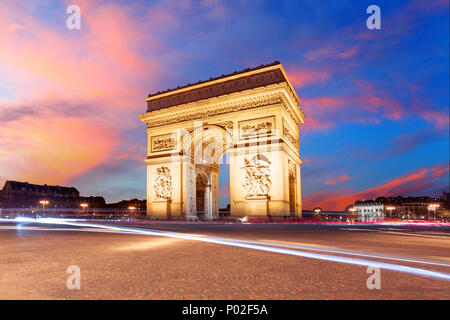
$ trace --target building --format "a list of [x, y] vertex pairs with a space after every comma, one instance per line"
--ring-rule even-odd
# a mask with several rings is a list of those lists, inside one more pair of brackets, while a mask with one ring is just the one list
[[[430, 219], [438, 216], [439, 212], [442, 208], [441, 201], [440, 199], [427, 196], [411, 197], [405, 197], [399, 196], [395, 197], [380, 197], [375, 199], [394, 209], [390, 210], [389, 216], [392, 216], [393, 218], [412, 219]], [[440, 205], [434, 207], [432, 205]]]
[[90, 196], [88, 197], [79, 197], [78, 202], [77, 200], [78, 205], [75, 207], [78, 207], [82, 204], [80, 203], [84, 203], [88, 205], [88, 208], [104, 208], [106, 205], [105, 199], [103, 197], [99, 196]]
[[106, 204], [105, 208], [112, 209], [127, 209], [131, 207], [135, 208], [135, 210], [140, 211], [145, 211], [146, 209], [146, 200], [140, 200], [135, 198], [135, 199], [126, 200], [122, 200], [116, 203], [110, 203]]
[[299, 151], [299, 126], [304, 123], [305, 118], [299, 104], [300, 100], [280, 62], [241, 71], [150, 95], [146, 98], [147, 112], [139, 116], [146, 125], [148, 141], [147, 158], [147, 213], [154, 217], [184, 219], [213, 219], [219, 217], [219, 163], [222, 158], [228, 158], [230, 167], [230, 216], [256, 218], [300, 216], [302, 211], [300, 171], [301, 161]]
[[366, 201], [356, 201], [353, 207], [356, 211], [355, 212], [357, 216], [356, 220], [363, 222], [373, 222], [380, 221], [384, 220], [385, 214], [384, 212], [385, 210], [384, 204], [380, 202], [372, 200]]
[[78, 190], [73, 187], [56, 186], [31, 184], [27, 182], [22, 182], [7, 180], [4, 186], [0, 193], [0, 207], [7, 208], [31, 208], [40, 207], [40, 200], [48, 200], [47, 209], [68, 208], [79, 208], [81, 203], [87, 203], [89, 207], [96, 208], [102, 208], [105, 204], [103, 197], [81, 197]]
[[446, 197], [445, 191], [440, 199], [427, 196], [413, 197], [404, 197], [400, 196], [392, 197], [379, 197], [373, 200], [368, 200], [356, 201], [353, 206], [358, 214], [359, 219], [362, 221], [372, 221], [381, 217], [380, 212], [382, 213], [382, 217], [390, 218], [413, 219], [429, 219], [438, 217], [442, 209], [446, 207], [445, 197]]
[[443, 190], [442, 195], [440, 199], [440, 202], [443, 208], [448, 209], [450, 209], [450, 192], [445, 192], [445, 190]]

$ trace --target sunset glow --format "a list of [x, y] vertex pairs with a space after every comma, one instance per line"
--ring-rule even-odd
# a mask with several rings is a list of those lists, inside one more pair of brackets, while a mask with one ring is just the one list
[[[449, 187], [449, 1], [383, 1], [383, 29], [370, 32], [365, 25], [365, 9], [369, 3], [348, 1], [319, 8], [319, 3], [288, 2], [283, 4], [236, 1], [109, 1], [77, 1], [82, 13], [82, 30], [67, 30], [65, 9], [72, 1], [8, 1], [0, 1], [0, 186], [7, 180], [27, 181], [31, 183], [75, 186], [84, 195], [102, 195], [108, 201], [146, 197], [146, 131], [138, 116], [146, 110], [145, 98], [148, 94], [277, 60], [282, 62], [299, 96], [306, 119], [300, 130], [300, 152], [301, 160], [303, 209], [341, 210], [358, 199], [370, 199], [378, 196], [415, 195], [438, 195]], [[229, 196], [227, 167], [223, 166], [220, 178], [221, 208], [226, 206]]]

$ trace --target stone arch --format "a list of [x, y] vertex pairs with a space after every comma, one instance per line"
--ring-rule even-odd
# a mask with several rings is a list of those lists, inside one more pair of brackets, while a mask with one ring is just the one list
[[[259, 67], [253, 70], [246, 70], [211, 80], [151, 95], [146, 99], [148, 108], [146, 113], [140, 116], [147, 126], [148, 143], [147, 154], [147, 213], [156, 217], [172, 216], [182, 219], [196, 219], [196, 186], [210, 185], [211, 210], [207, 213], [213, 219], [218, 212], [218, 176], [220, 159], [229, 159], [230, 199], [230, 217], [286, 217], [290, 212], [290, 204], [295, 205], [297, 216], [301, 216], [301, 197], [300, 170], [301, 162], [298, 143], [299, 125], [304, 122], [304, 116], [299, 104], [299, 100], [281, 64], [277, 63], [272, 65]], [[155, 174], [155, 169], [162, 166], [168, 167], [171, 175], [172, 191], [170, 197], [155, 197], [155, 182], [158, 178]], [[291, 201], [289, 201], [288, 183], [290, 177], [291, 181]], [[291, 168], [287, 168], [288, 160], [292, 161]]]
[[183, 135], [183, 152], [188, 155], [192, 162], [196, 164], [206, 164], [210, 165], [214, 164], [218, 164], [223, 155], [233, 148], [233, 144], [232, 133], [231, 133], [220, 125], [210, 124], [205, 124], [197, 127]]
[[291, 216], [295, 216], [297, 213], [297, 191], [296, 193], [297, 187], [297, 176], [296, 172], [297, 172], [295, 163], [291, 162], [293, 161], [288, 160], [288, 181], [289, 203], [289, 211]]
[[211, 201], [212, 203], [212, 199], [211, 176], [205, 170], [201, 169], [197, 171], [195, 181], [195, 211], [197, 219], [212, 219], [213, 217], [212, 206]]
[[219, 164], [224, 155], [233, 149], [232, 133], [223, 126], [215, 124], [201, 124], [189, 130], [184, 130], [182, 144], [181, 148], [186, 156], [186, 160], [189, 164], [189, 169], [192, 174], [191, 178], [187, 178], [194, 183], [186, 185], [186, 198], [190, 200], [186, 205], [186, 210], [187, 216], [191, 218], [212, 219], [219, 215]]

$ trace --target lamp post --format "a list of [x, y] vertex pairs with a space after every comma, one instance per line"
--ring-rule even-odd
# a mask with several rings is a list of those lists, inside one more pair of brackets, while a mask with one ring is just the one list
[[395, 210], [395, 207], [391, 206], [389, 206], [385, 208], [389, 211], [389, 215], [391, 219], [392, 217], [392, 211]]
[[432, 204], [428, 205], [428, 210], [429, 212], [433, 211], [433, 217], [436, 218], [436, 209], [441, 205], [437, 204]]
[[[129, 206], [128, 209], [130, 211], [130, 215], [132, 219], [134, 217], [134, 213], [136, 209], [136, 207], [134, 206]], [[128, 219], [130, 219], [129, 217]]]
[[49, 201], [47, 200], [43, 200], [39, 201], [40, 205], [41, 203], [43, 207], [43, 210], [45, 210], [45, 205], [48, 205], [49, 203]]
[[318, 220], [316, 219], [321, 220], [321, 218], [320, 214], [322, 211], [322, 209], [318, 207], [317, 207], [313, 209], [314, 215], [313, 214], [313, 219]]
[[351, 211], [351, 216], [349, 220], [347, 221], [350, 223], [352, 223], [353, 219], [353, 216], [357, 210], [356, 208], [352, 207], [353, 208], [349, 208], [350, 213]]
[[45, 211], [45, 205], [48, 205], [49, 203], [49, 201], [47, 200], [43, 200], [39, 201], [40, 205], [41, 203], [43, 207], [43, 211]]
[[86, 209], [88, 206], [88, 204], [86, 203], [81, 203], [80, 205], [83, 209], [83, 213], [85, 213]]

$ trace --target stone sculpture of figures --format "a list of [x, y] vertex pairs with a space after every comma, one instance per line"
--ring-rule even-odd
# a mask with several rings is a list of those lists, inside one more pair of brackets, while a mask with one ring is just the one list
[[243, 168], [246, 172], [246, 176], [243, 185], [247, 193], [247, 197], [256, 197], [265, 196], [269, 195], [271, 185], [270, 174], [270, 161], [265, 157], [259, 154], [249, 160], [245, 158], [245, 165]]
[[156, 174], [154, 186], [155, 192], [157, 198], [166, 199], [170, 199], [172, 195], [172, 185], [170, 172], [169, 168], [165, 167], [161, 167], [157, 169]]

